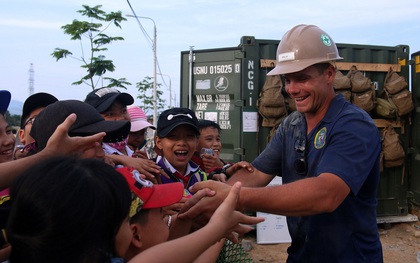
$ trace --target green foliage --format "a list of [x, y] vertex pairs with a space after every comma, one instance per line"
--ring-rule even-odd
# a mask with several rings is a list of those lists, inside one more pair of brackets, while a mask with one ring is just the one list
[[[80, 41], [81, 50], [81, 54], [80, 58], [73, 55], [73, 53], [66, 49], [56, 48], [51, 55], [58, 60], [69, 57], [73, 58], [82, 62], [81, 68], [85, 69], [87, 74], [79, 80], [72, 83], [72, 85], [77, 85], [86, 84], [93, 89], [95, 89], [101, 78], [105, 79], [109, 81], [108, 87], [116, 87], [126, 89], [131, 83], [127, 82], [125, 78], [116, 79], [103, 77], [107, 72], [114, 72], [115, 66], [112, 60], [107, 59], [103, 53], [109, 49], [105, 46], [117, 41], [121, 41], [125, 38], [118, 36], [110, 36], [103, 33], [112, 25], [121, 29], [121, 22], [127, 20], [122, 15], [121, 11], [107, 13], [101, 10], [101, 5], [90, 7], [86, 5], [82, 5], [84, 9], [76, 11], [83, 16], [87, 17], [89, 21], [80, 21], [76, 19], [70, 24], [67, 24], [61, 27], [65, 34], [69, 35], [71, 40]], [[85, 56], [84, 46], [83, 40], [87, 40], [90, 52]], [[101, 23], [105, 21], [105, 25]]]
[[121, 87], [126, 89], [127, 88], [126, 86], [132, 84], [129, 82], [127, 82], [125, 78], [116, 79], [105, 77], [103, 78], [109, 81], [108, 87]]
[[[144, 113], [149, 116], [153, 114], [153, 78], [148, 76], [147, 76], [140, 82], [136, 83], [136, 86], [139, 92], [137, 98], [141, 101], [142, 105], [138, 105], [146, 112]], [[165, 109], [165, 100], [162, 98], [163, 92], [161, 89], [162, 84], [158, 83], [156, 84], [157, 104], [157, 111], [160, 112], [164, 109]]]

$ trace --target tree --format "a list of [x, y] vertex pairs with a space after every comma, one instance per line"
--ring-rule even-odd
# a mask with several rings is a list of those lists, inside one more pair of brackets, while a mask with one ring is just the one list
[[10, 126], [16, 127], [20, 127], [20, 123], [21, 115], [11, 115], [9, 111], [6, 111], [5, 116], [5, 118]]
[[[108, 87], [118, 87], [126, 89], [126, 85], [132, 85], [124, 78], [116, 79], [102, 76], [108, 71], [112, 72], [116, 69], [112, 60], [108, 60], [103, 53], [109, 49], [104, 46], [112, 43], [112, 42], [124, 40], [124, 38], [119, 36], [112, 37], [105, 34], [103, 32], [113, 25], [121, 29], [121, 22], [127, 20], [122, 16], [121, 11], [107, 13], [101, 10], [101, 5], [90, 7], [86, 5], [82, 5], [84, 9], [76, 11], [89, 19], [91, 22], [85, 21], [73, 20], [72, 24], [67, 24], [61, 27], [64, 31], [64, 33], [71, 36], [71, 40], [80, 41], [81, 51], [81, 56], [80, 58], [73, 56], [73, 53], [66, 49], [59, 48], [55, 48], [54, 52], [51, 54], [57, 61], [68, 56], [73, 58], [82, 62], [81, 68], [86, 69], [87, 74], [79, 80], [71, 84], [74, 85], [80, 85], [84, 83], [94, 89], [101, 79], [105, 79], [109, 81]], [[86, 58], [85, 56], [85, 50], [83, 47], [83, 39], [87, 39], [89, 43], [89, 52]], [[100, 22], [106, 22], [105, 26]], [[93, 21], [97, 21], [97, 23], [92, 22]], [[97, 78], [95, 81], [95, 75]]]
[[[136, 86], [139, 92], [137, 98], [141, 101], [142, 105], [139, 105], [145, 112], [147, 116], [153, 115], [149, 112], [153, 112], [154, 108], [153, 107], [153, 84], [152, 77], [147, 76], [140, 82], [136, 83]], [[165, 101], [162, 97], [163, 93], [160, 89], [162, 85], [159, 83], [156, 84], [157, 104], [157, 112], [162, 111], [165, 107]]]

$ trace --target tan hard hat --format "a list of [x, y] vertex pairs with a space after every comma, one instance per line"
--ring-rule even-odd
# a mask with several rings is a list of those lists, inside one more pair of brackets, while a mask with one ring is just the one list
[[312, 65], [319, 63], [342, 59], [339, 55], [336, 45], [330, 36], [325, 31], [314, 25], [305, 25], [301, 24], [294, 27], [286, 33], [281, 40], [277, 50], [277, 66], [266, 75], [275, 75], [291, 73], [300, 71]]

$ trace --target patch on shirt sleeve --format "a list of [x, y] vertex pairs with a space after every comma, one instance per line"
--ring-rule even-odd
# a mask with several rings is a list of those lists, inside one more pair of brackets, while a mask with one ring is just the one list
[[327, 131], [326, 127], [323, 127], [323, 128], [319, 130], [315, 136], [314, 141], [314, 147], [317, 149], [322, 149], [320, 148], [324, 147], [326, 139], [326, 135]]

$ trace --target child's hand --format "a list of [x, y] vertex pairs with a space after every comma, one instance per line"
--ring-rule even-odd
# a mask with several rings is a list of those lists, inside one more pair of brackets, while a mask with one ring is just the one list
[[251, 173], [254, 172], [254, 167], [249, 163], [245, 161], [241, 161], [236, 163], [227, 169], [226, 172], [231, 176], [237, 171], [241, 169], [245, 169], [249, 172]]
[[203, 154], [202, 157], [204, 167], [206, 171], [210, 170], [212, 168], [217, 167], [221, 167], [224, 165], [222, 161], [221, 161], [217, 155], [215, 155]]
[[132, 157], [138, 158], [149, 159], [146, 152], [142, 150], [138, 150], [138, 149], [134, 151], [132, 155]]
[[76, 114], [72, 113], [57, 127], [55, 131], [49, 139], [45, 148], [41, 152], [49, 156], [56, 156], [57, 154], [64, 155], [74, 153], [79, 153], [83, 152], [87, 149], [101, 145], [102, 138], [106, 135], [105, 132], [101, 132], [94, 135], [82, 137], [80, 136], [71, 137], [67, 134], [72, 124], [73, 125], [76, 120]]
[[241, 182], [236, 182], [231, 188], [229, 193], [227, 197], [216, 210], [210, 220], [208, 224], [224, 230], [225, 236], [233, 242], [237, 243], [237, 236], [232, 232], [236, 232], [242, 234], [248, 232], [253, 228], [241, 224], [253, 225], [264, 221], [264, 218], [260, 217], [254, 217], [246, 215], [240, 212], [235, 210], [239, 197], [241, 186]]
[[215, 195], [217, 193], [211, 189], [205, 188], [196, 192], [192, 197], [188, 199], [180, 211], [180, 213], [182, 213], [188, 211], [188, 209], [192, 207], [205, 197], [210, 197]]
[[184, 197], [182, 199], [176, 203], [173, 204], [162, 208], [165, 215], [173, 215], [178, 214], [180, 210], [181, 210], [184, 205], [184, 203], [189, 199]]
[[108, 156], [106, 156], [104, 157], [104, 161], [107, 165], [108, 164], [113, 167], [117, 166], [116, 165], [112, 159]]
[[227, 176], [223, 173], [219, 173], [221, 174], [214, 174], [212, 178], [211, 179], [211, 180], [220, 181], [218, 182], [223, 182], [225, 183], [227, 179]]

